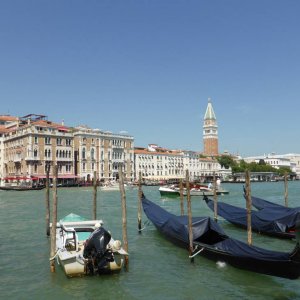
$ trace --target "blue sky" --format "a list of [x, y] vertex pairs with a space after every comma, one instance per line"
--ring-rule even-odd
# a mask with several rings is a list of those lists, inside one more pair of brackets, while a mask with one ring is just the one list
[[202, 133], [203, 119], [208, 100], [211, 96], [219, 127], [219, 147], [221, 152], [225, 150], [245, 156], [256, 155], [273, 152], [280, 154], [293, 152], [300, 153], [299, 125], [300, 103], [300, 0], [254, 0], [249, 1], [233, 0], [186, 1], [166, 0], [91, 0], [87, 1], [67, 0], [2, 0], [0, 6], [0, 113], [22, 116], [31, 113], [46, 114], [50, 120], [59, 121], [64, 120], [66, 125], [73, 126], [83, 124], [117, 133], [124, 130], [135, 137], [135, 146], [146, 146], [150, 143], [156, 143], [163, 147], [203, 151]]

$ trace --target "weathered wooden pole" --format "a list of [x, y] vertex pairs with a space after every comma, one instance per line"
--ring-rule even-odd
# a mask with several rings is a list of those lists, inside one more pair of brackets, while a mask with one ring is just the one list
[[142, 227], [142, 207], [141, 203], [142, 195], [143, 194], [141, 185], [142, 179], [142, 175], [140, 171], [139, 173], [138, 190], [138, 229], [139, 233], [141, 233]]
[[250, 178], [250, 174], [249, 170], [246, 170], [245, 177], [246, 195], [246, 199], [247, 217], [247, 222], [248, 244], [251, 245], [252, 245], [252, 232], [251, 213], [252, 204], [251, 193]]
[[97, 176], [96, 171], [94, 171], [93, 184], [93, 220], [96, 220], [97, 218], [97, 212], [96, 214], [97, 210]]
[[[128, 253], [128, 248], [127, 229], [127, 224], [126, 205], [126, 197], [124, 185], [124, 181], [123, 176], [122, 167], [123, 166], [119, 165], [119, 187], [121, 195], [122, 215], [122, 224], [123, 242], [123, 246], [124, 250]], [[128, 266], [129, 260], [128, 262], [128, 257], [126, 254], [125, 259], [125, 267], [128, 271]]]
[[[187, 200], [188, 219], [188, 223], [189, 241], [189, 253], [191, 257], [193, 254], [193, 240], [192, 221], [192, 215], [191, 202], [190, 189], [189, 176], [189, 172], [190, 171], [186, 170], [186, 182]], [[194, 262], [194, 258], [192, 256], [191, 258], [191, 262]]]
[[45, 219], [46, 217], [46, 235], [49, 236], [50, 236], [50, 198], [49, 200], [50, 195], [50, 191], [49, 187], [50, 187], [49, 181], [49, 177], [50, 167], [51, 166], [47, 165], [46, 170], [46, 185], [45, 198], [46, 214]]
[[214, 187], [214, 191], [213, 189], [214, 193], [214, 219], [217, 223], [218, 216], [217, 218], [218, 215], [217, 214], [217, 187], [216, 180], [215, 171], [213, 174]]
[[53, 189], [52, 218], [51, 237], [51, 250], [50, 255], [52, 259], [50, 261], [50, 268], [51, 272], [55, 272], [55, 258], [54, 260], [56, 249], [56, 234], [57, 214], [57, 171], [58, 173], [57, 165], [54, 165], [53, 168]]
[[284, 177], [285, 194], [285, 206], [288, 207], [288, 177], [287, 172], [285, 172]]
[[180, 179], [180, 203], [181, 211], [181, 215], [184, 215], [184, 203], [183, 188], [183, 181], [184, 180]]

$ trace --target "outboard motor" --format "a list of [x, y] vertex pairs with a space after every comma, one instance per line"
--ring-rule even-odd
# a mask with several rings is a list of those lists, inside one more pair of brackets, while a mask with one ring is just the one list
[[299, 219], [296, 223], [295, 227], [295, 231], [296, 241], [299, 247], [300, 243], [300, 221]]
[[106, 274], [109, 270], [109, 262], [114, 261], [113, 253], [110, 249], [106, 249], [111, 237], [110, 233], [101, 227], [94, 231], [86, 242], [83, 253], [84, 258], [88, 259], [87, 268], [87, 273], [92, 275], [97, 273], [100, 274]]

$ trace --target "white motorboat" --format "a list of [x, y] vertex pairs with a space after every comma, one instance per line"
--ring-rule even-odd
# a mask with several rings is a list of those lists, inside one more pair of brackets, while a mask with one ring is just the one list
[[[214, 189], [203, 187], [198, 187], [200, 188], [195, 187], [190, 189], [190, 196], [214, 196]], [[216, 190], [216, 194], [219, 195], [229, 194], [229, 191], [225, 190], [221, 188], [220, 188]], [[183, 195], [186, 196], [187, 192], [186, 193], [186, 189], [183, 190]]]
[[110, 233], [102, 226], [103, 222], [100, 220], [88, 220], [80, 216], [74, 214], [70, 214], [57, 223], [56, 232], [56, 252], [55, 256], [58, 262], [62, 267], [65, 273], [69, 277], [103, 274], [121, 271], [125, 260], [125, 256], [129, 254], [121, 247], [121, 242], [112, 238]]
[[[111, 181], [107, 181], [109, 182], [105, 182], [104, 184], [100, 186], [100, 190], [103, 191], [114, 191], [119, 190], [119, 183], [117, 182]], [[124, 187], [126, 187], [126, 184], [124, 184]]]
[[160, 195], [163, 196], [167, 196], [171, 197], [173, 196], [175, 197], [180, 196], [180, 192], [179, 188], [178, 188], [174, 185], [170, 185], [172, 186], [161, 186], [159, 189]]
[[[190, 189], [190, 196], [205, 196], [203, 195], [209, 196], [213, 196], [214, 194], [214, 189], [203, 185], [193, 185]], [[163, 186], [159, 188], [159, 193], [160, 191], [161, 196], [176, 197], [180, 196], [180, 190], [178, 186], [174, 185], [169, 185], [171, 186]], [[230, 192], [220, 187], [218, 187], [217, 192], [216, 190], [217, 195], [222, 195], [227, 194]], [[183, 195], [186, 196], [187, 194], [186, 188], [183, 188]]]

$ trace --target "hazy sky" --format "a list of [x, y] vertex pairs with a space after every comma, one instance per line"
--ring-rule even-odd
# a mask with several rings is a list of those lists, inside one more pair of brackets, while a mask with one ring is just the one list
[[203, 120], [208, 98], [211, 97], [219, 128], [219, 147], [221, 152], [225, 150], [245, 156], [274, 152], [280, 154], [293, 152], [300, 153], [299, 122], [300, 108], [300, 0], [205, 0], [146, 0], [83, 0], [79, 1], [73, 0], [1, 0], [0, 8], [0, 113], [21, 116], [31, 113], [48, 115], [49, 120], [58, 121], [64, 120], [66, 125], [74, 126], [82, 124], [116, 133], [124, 130], [135, 137], [135, 146], [146, 146], [150, 143], [173, 149], [203, 150], [202, 132]]

